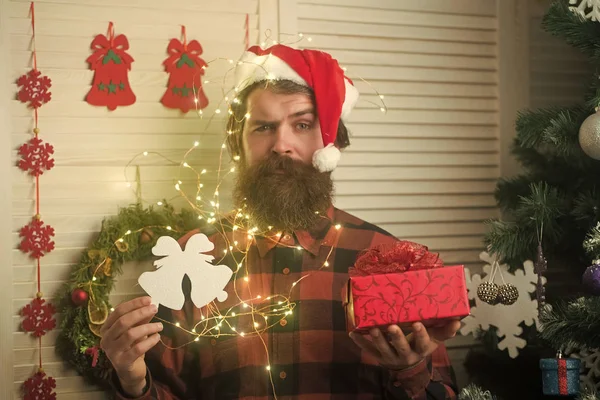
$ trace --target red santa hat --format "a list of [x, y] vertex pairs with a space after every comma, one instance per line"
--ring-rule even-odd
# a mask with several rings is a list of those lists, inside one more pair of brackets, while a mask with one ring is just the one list
[[359, 94], [351, 80], [344, 76], [344, 72], [335, 59], [329, 54], [321, 51], [308, 49], [300, 50], [278, 44], [266, 49], [255, 46], [249, 48], [241, 58], [241, 64], [237, 66], [235, 76], [236, 87], [241, 90], [257, 81], [268, 80], [286, 79], [310, 87], [314, 92], [317, 111], [323, 138], [324, 148], [316, 151], [313, 156], [313, 165], [322, 172], [327, 172], [335, 169], [339, 161], [341, 154], [334, 144], [337, 134], [339, 120], [347, 117], [358, 100]]

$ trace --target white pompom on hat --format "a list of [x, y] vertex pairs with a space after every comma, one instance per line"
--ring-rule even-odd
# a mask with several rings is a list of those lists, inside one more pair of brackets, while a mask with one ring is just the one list
[[313, 154], [313, 165], [322, 172], [334, 171], [342, 155], [335, 145], [339, 121], [347, 117], [358, 101], [359, 94], [352, 81], [344, 75], [344, 71], [330, 54], [321, 51], [306, 49], [300, 50], [278, 44], [265, 49], [255, 46], [248, 49], [244, 54], [241, 60], [241, 64], [236, 67], [235, 79], [236, 87], [240, 91], [257, 81], [285, 79], [310, 87], [314, 92], [317, 111], [323, 138], [324, 147]]

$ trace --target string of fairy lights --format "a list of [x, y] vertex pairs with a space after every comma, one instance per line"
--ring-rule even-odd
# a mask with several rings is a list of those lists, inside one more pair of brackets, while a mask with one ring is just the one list
[[[157, 152], [144, 151], [134, 156], [125, 167], [124, 174], [127, 187], [135, 190], [126, 173], [138, 158], [154, 155], [162, 158], [172, 166], [178, 165], [178, 173], [173, 185], [176, 193], [168, 201], [178, 198], [183, 198], [189, 207], [197, 213], [199, 219], [216, 226], [226, 244], [221, 258], [217, 264], [229, 255], [237, 267], [232, 278], [236, 304], [223, 310], [213, 301], [202, 309], [200, 320], [190, 327], [183, 326], [180, 322], [174, 322], [158, 318], [164, 323], [169, 324], [189, 335], [189, 341], [176, 347], [171, 347], [161, 340], [164, 345], [171, 349], [178, 349], [199, 341], [203, 338], [218, 338], [224, 336], [258, 336], [263, 344], [267, 358], [266, 368], [273, 386], [268, 349], [262, 334], [285, 319], [293, 316], [295, 305], [293, 301], [293, 291], [301, 281], [309, 277], [313, 272], [305, 274], [292, 283], [287, 293], [273, 294], [250, 294], [249, 298], [241, 298], [239, 285], [246, 285], [245, 290], [249, 291], [252, 266], [247, 263], [248, 252], [257, 237], [274, 241], [284, 246], [279, 240], [284, 232], [273, 232], [271, 227], [254, 226], [248, 213], [244, 211], [245, 206], [225, 212], [222, 211], [219, 192], [227, 178], [236, 172], [236, 164], [241, 158], [239, 154], [232, 154], [233, 166], [224, 166], [227, 136], [235, 134], [233, 130], [227, 130], [219, 152], [214, 191], [210, 196], [204, 196], [206, 178], [210, 171], [204, 168], [197, 168], [191, 165], [190, 156], [201, 147], [199, 140], [194, 141], [190, 148], [184, 154], [181, 161], [176, 161]], [[238, 86], [225, 90], [228, 77], [238, 66], [248, 62], [224, 58], [217, 58], [207, 62], [208, 66], [220, 62], [225, 63], [227, 70], [223, 76], [203, 79], [203, 85], [219, 82], [222, 96], [204, 128], [198, 135], [206, 134], [214, 120], [222, 113], [225, 106], [228, 117], [233, 115], [232, 105], [241, 102], [237, 96], [240, 90]], [[262, 48], [280, 43], [290, 46], [305, 40], [312, 43], [312, 38], [299, 33], [290, 44], [272, 40], [268, 31], [261, 43]], [[335, 237], [325, 260], [317, 271], [330, 267], [329, 259], [344, 227], [335, 224]], [[195, 185], [193, 196], [185, 192], [182, 175], [184, 170], [191, 171]], [[365, 101], [378, 107], [382, 113], [387, 112], [384, 97], [364, 79], [356, 77], [368, 85], [377, 94], [381, 104], [370, 101]], [[118, 248], [125, 243], [125, 237], [143, 231], [146, 227], [134, 231], [126, 230], [112, 245]], [[241, 318], [250, 318], [251, 322], [249, 329], [244, 330], [234, 323]], [[103, 260], [95, 269], [89, 285], [96, 284], [96, 274], [107, 260]], [[264, 71], [267, 85], [276, 78], [261, 66]], [[204, 112], [198, 108], [198, 99], [194, 90], [197, 116], [205, 118]], [[250, 119], [252, 110], [248, 110], [243, 118]], [[163, 201], [157, 201], [156, 206], [163, 206]], [[297, 251], [303, 251], [302, 247], [296, 246]], [[174, 230], [170, 226], [160, 228]]]

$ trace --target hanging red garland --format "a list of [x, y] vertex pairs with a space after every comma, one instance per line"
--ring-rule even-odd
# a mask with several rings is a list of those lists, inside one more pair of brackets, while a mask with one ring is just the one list
[[21, 228], [20, 235], [23, 238], [20, 245], [20, 250], [25, 253], [31, 253], [32, 258], [37, 258], [42, 257], [46, 254], [54, 250], [55, 244], [51, 239], [54, 235], [54, 228], [48, 225], [44, 225], [44, 222], [39, 219], [34, 217], [31, 223]]
[[46, 76], [41, 75], [41, 72], [35, 68], [23, 75], [17, 80], [17, 84], [21, 87], [18, 93], [18, 98], [21, 102], [25, 103], [29, 102], [29, 107], [37, 109], [51, 100], [51, 93], [49, 90], [51, 87], [51, 80]]
[[91, 45], [91, 49], [95, 52], [86, 59], [94, 73], [92, 86], [85, 99], [89, 104], [97, 106], [106, 106], [110, 110], [114, 110], [119, 106], [127, 106], [135, 103], [136, 97], [132, 90], [129, 82], [128, 73], [134, 60], [126, 51], [129, 49], [129, 42], [125, 35], [121, 34], [115, 37], [113, 23], [110, 21], [107, 36], [101, 34], [96, 36]]
[[22, 322], [22, 327], [25, 332], [31, 332], [33, 336], [38, 337], [44, 336], [46, 332], [54, 329], [56, 325], [56, 321], [54, 318], [55, 310], [54, 306], [38, 296], [32, 300], [32, 302], [24, 307], [21, 312], [22, 316], [26, 317]]
[[42, 175], [44, 171], [48, 171], [54, 167], [54, 159], [50, 157], [54, 152], [53, 146], [44, 142], [36, 136], [27, 143], [23, 144], [18, 151], [22, 158], [17, 165], [24, 171], [29, 171], [30, 175], [37, 176]]
[[208, 100], [202, 88], [202, 77], [207, 64], [200, 56], [203, 52], [202, 47], [197, 40], [192, 40], [188, 44], [185, 31], [185, 26], [182, 26], [183, 43], [177, 39], [171, 39], [167, 50], [169, 57], [163, 62], [166, 72], [169, 73], [168, 87], [161, 100], [162, 104], [166, 107], [175, 109], [179, 108], [182, 112], [186, 113], [191, 109], [204, 109], [208, 104]]

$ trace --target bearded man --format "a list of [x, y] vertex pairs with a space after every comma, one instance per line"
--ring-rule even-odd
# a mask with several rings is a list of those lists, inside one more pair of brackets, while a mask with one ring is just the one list
[[[295, 306], [292, 313], [273, 323], [242, 314], [227, 336], [187, 344], [191, 336], [171, 324], [151, 322], [155, 315], [189, 330], [208, 313], [189, 302], [189, 284], [185, 285], [186, 303], [182, 311], [158, 310], [149, 297], [142, 297], [119, 305], [103, 326], [102, 347], [114, 366], [113, 382], [117, 398], [156, 399], [375, 399], [455, 399], [457, 390], [443, 341], [455, 335], [460, 326], [458, 320], [433, 329], [416, 322], [407, 336], [396, 324], [384, 331], [373, 329], [366, 335], [347, 333], [341, 291], [348, 278], [348, 270], [361, 252], [373, 246], [396, 243], [397, 239], [380, 228], [334, 207], [332, 173], [340, 158], [340, 151], [349, 145], [348, 132], [343, 122], [357, 101], [358, 92], [338, 64], [328, 53], [312, 50], [297, 50], [280, 44], [264, 50], [256, 46], [248, 50], [236, 72], [237, 96], [228, 125], [228, 144], [232, 157], [239, 161], [239, 171], [233, 197], [236, 204], [259, 229], [260, 234], [250, 235], [242, 273], [237, 273], [225, 289], [231, 296], [219, 306], [226, 311], [238, 301], [231, 293], [239, 294], [239, 298], [254, 299], [287, 292]], [[234, 242], [237, 224], [227, 221], [219, 224], [225, 231], [211, 235], [215, 254], [228, 254], [220, 262], [238, 271], [236, 250], [228, 246]], [[255, 335], [239, 334], [252, 331], [270, 325]], [[195, 232], [191, 232], [180, 240], [183, 245]]]

